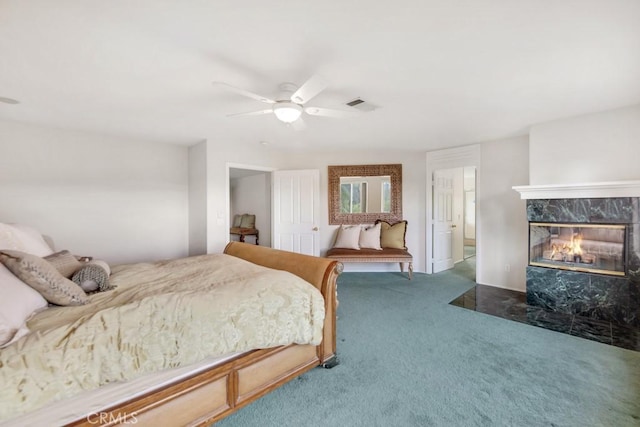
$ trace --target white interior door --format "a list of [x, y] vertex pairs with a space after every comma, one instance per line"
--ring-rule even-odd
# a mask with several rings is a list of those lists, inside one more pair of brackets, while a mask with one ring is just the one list
[[455, 226], [454, 221], [453, 207], [454, 195], [454, 169], [446, 169], [444, 170], [436, 170], [433, 175], [433, 262], [433, 273], [435, 273], [449, 269], [454, 267], [453, 248], [453, 230]]
[[319, 220], [319, 170], [295, 170], [293, 171], [276, 171], [272, 173], [273, 185], [273, 227], [272, 244], [273, 248], [310, 255], [319, 256], [320, 252], [318, 218]]

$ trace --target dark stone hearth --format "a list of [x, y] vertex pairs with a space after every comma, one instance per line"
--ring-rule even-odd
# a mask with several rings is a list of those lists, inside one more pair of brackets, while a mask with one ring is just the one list
[[549, 311], [539, 306], [533, 306], [526, 303], [527, 295], [521, 292], [478, 284], [454, 300], [450, 304], [467, 309], [538, 327], [576, 336], [582, 338], [636, 351], [640, 351], [640, 328], [627, 325], [620, 325], [614, 322], [555, 311]]
[[613, 322], [617, 324], [640, 326], [640, 238], [640, 213], [637, 209], [640, 205], [640, 198], [616, 198], [586, 199], [547, 199], [527, 201], [527, 218], [531, 222], [626, 224], [628, 229], [627, 264], [627, 276], [620, 277], [589, 273], [577, 272], [532, 266], [527, 266], [527, 304], [556, 312]]

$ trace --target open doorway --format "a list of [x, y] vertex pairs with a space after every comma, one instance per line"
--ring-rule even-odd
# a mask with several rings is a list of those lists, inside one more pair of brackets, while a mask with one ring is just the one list
[[[247, 214], [255, 215], [255, 227], [259, 232], [259, 240], [257, 235], [248, 235], [243, 237], [246, 243], [258, 243], [262, 246], [271, 247], [272, 242], [271, 229], [271, 170], [252, 168], [251, 166], [232, 165], [228, 166], [229, 189], [229, 222], [232, 227], [235, 216]], [[229, 241], [239, 240], [240, 236], [230, 234]]]
[[479, 279], [476, 274], [476, 259], [481, 255], [478, 247], [476, 219], [477, 215], [476, 202], [478, 190], [477, 185], [480, 166], [480, 151], [478, 145], [469, 146], [431, 152], [427, 152], [427, 234], [426, 238], [427, 266], [426, 272], [430, 274], [453, 268], [465, 269], [465, 275], [473, 279]]
[[476, 166], [468, 166], [463, 168], [463, 217], [464, 219], [462, 241], [463, 249], [463, 260], [468, 260], [476, 256]]
[[[475, 202], [476, 170], [474, 166], [451, 168], [434, 170], [433, 175], [433, 198], [432, 202], [433, 210], [432, 216], [433, 224], [432, 229], [433, 243], [433, 272], [435, 273], [453, 268], [460, 263], [466, 262], [475, 256], [476, 250], [475, 216]], [[469, 261], [471, 267], [475, 267], [475, 262]]]

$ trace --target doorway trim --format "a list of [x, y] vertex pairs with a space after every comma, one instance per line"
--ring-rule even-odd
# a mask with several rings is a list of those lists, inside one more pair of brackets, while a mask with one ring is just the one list
[[[478, 200], [480, 200], [479, 194], [481, 194], [481, 155], [480, 144], [472, 145], [428, 152], [426, 154], [426, 234], [425, 238], [426, 246], [426, 274], [433, 274], [433, 184], [433, 172], [440, 169], [448, 169], [469, 166], [475, 166], [476, 170], [476, 255], [477, 265], [481, 265], [481, 259], [482, 252], [478, 237], [481, 235], [480, 230], [480, 212]], [[476, 282], [482, 282], [476, 269]]]
[[[227, 162], [226, 164], [225, 179], [225, 194], [226, 198], [225, 215], [226, 226], [227, 232], [230, 228], [231, 224], [230, 211], [231, 207], [231, 203], [230, 196], [231, 198], [230, 183], [230, 169], [241, 169], [259, 171], [267, 173], [270, 173], [277, 170], [277, 168], [262, 166], [243, 164]], [[227, 235], [227, 243], [231, 242], [230, 241], [230, 235]], [[270, 226], [272, 228], [272, 220]]]

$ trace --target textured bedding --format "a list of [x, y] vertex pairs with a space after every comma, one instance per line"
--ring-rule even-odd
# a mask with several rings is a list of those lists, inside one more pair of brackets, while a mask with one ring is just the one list
[[321, 341], [324, 316], [324, 301], [319, 291], [310, 284], [287, 272], [268, 269], [228, 255], [216, 254], [152, 263], [115, 266], [110, 281], [117, 289], [92, 295], [88, 305], [75, 307], [52, 307], [38, 314], [27, 324], [32, 333], [0, 351], [0, 421], [36, 408], [50, 401], [64, 398], [117, 381], [126, 381], [142, 374], [185, 365], [212, 356], [294, 343], [318, 345]]

